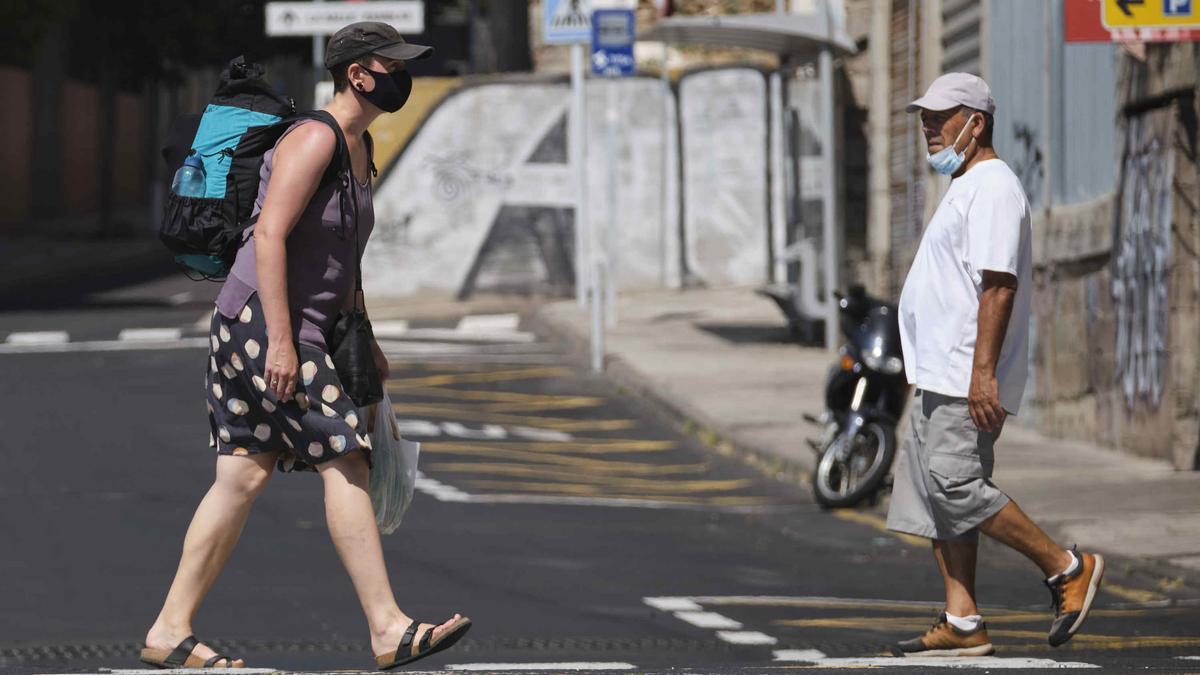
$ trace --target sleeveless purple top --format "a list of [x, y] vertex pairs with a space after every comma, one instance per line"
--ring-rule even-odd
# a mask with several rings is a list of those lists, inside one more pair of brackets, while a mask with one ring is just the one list
[[[345, 219], [340, 233], [336, 230], [342, 214], [339, 196], [340, 187], [336, 182], [318, 190], [304, 210], [286, 240], [288, 301], [294, 340], [327, 351], [325, 337], [354, 292], [356, 268], [375, 224], [370, 179], [365, 185], [358, 183], [351, 172], [350, 181], [354, 196], [347, 192], [344, 207]], [[232, 268], [216, 301], [217, 309], [225, 318], [236, 318], [250, 297], [257, 292], [256, 249], [252, 226], [247, 231]], [[252, 215], [261, 212], [271, 174], [275, 147], [265, 153], [260, 172], [260, 185]], [[359, 248], [355, 252], [355, 197], [358, 205]], [[304, 120], [296, 123], [281, 136], [280, 141], [300, 125], [318, 121]]]

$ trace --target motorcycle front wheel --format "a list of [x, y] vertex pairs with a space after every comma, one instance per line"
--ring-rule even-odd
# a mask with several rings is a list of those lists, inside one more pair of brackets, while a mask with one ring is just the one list
[[877, 422], [868, 422], [850, 439], [843, 433], [826, 446], [813, 472], [812, 485], [814, 500], [824, 508], [837, 508], [854, 506], [875, 493], [881, 486], [893, 462], [895, 451], [895, 432], [890, 426]]

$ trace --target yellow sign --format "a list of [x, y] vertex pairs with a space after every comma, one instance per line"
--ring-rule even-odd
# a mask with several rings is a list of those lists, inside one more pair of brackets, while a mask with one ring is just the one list
[[1112, 29], [1137, 28], [1200, 28], [1200, 12], [1197, 11], [1200, 0], [1102, 0], [1102, 22], [1105, 27]]

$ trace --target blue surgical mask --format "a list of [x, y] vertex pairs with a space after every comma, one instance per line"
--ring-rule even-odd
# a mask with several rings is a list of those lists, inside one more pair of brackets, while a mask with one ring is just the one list
[[970, 118], [951, 145], [935, 153], [927, 155], [927, 161], [936, 172], [942, 175], [954, 175], [966, 160], [965, 149], [961, 152], [956, 151], [957, 144], [969, 126]]

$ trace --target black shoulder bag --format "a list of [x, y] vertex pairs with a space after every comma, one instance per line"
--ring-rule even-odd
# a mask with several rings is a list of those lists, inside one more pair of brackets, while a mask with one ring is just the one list
[[[365, 311], [361, 274], [359, 228], [359, 211], [355, 186], [349, 183], [354, 180], [348, 148], [339, 126], [334, 121], [333, 125], [344, 160], [344, 168], [342, 188], [339, 198], [339, 214], [344, 228], [344, 203], [346, 191], [350, 193], [353, 199], [355, 242], [354, 257], [356, 270], [354, 305], [350, 312], [340, 314], [328, 337], [327, 342], [335, 368], [344, 390], [357, 406], [363, 407], [383, 401], [383, 390], [382, 381], [374, 361], [373, 346], [375, 341], [371, 325]], [[372, 143], [369, 134], [364, 136], [370, 158], [372, 154]], [[372, 160], [370, 164], [372, 175], [375, 171]]]

